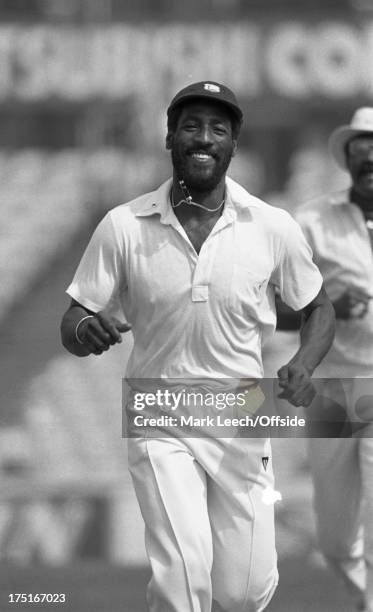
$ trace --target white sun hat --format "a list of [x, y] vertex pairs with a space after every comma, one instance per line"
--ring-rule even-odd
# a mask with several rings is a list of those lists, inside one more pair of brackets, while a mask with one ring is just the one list
[[373, 107], [361, 107], [354, 112], [350, 125], [343, 125], [334, 130], [329, 139], [329, 149], [334, 159], [341, 168], [346, 169], [345, 146], [349, 140], [356, 136], [364, 134], [373, 135]]

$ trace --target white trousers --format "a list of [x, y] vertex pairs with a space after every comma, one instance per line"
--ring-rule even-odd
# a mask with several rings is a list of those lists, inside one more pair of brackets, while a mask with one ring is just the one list
[[267, 606], [275, 590], [278, 580], [274, 533], [274, 508], [265, 493], [274, 486], [268, 439], [134, 438], [128, 440], [130, 470], [145, 524], [145, 543], [153, 575], [148, 586], [147, 597], [150, 612], [210, 612], [215, 609], [230, 612], [260, 612]]
[[[356, 423], [363, 415], [367, 425], [353, 438], [317, 438], [309, 440], [309, 456], [314, 485], [314, 499], [319, 536], [320, 546], [327, 560], [341, 576], [357, 602], [364, 602], [366, 612], [373, 612], [373, 422], [369, 421], [373, 413], [372, 381], [367, 379], [344, 380], [347, 415]], [[364, 409], [358, 398], [363, 396], [366, 398]], [[361, 408], [360, 413], [356, 408]]]

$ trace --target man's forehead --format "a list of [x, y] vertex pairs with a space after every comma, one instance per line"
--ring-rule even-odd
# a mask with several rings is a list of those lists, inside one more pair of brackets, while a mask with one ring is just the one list
[[373, 143], [373, 132], [366, 132], [368, 133], [364, 133], [358, 134], [352, 137], [348, 142], [349, 143], [353, 142], [354, 141], [362, 141], [360, 140], [368, 141], [372, 141]]

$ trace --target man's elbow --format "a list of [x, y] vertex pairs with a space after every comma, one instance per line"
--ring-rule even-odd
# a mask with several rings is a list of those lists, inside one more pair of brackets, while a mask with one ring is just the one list
[[323, 296], [323, 300], [321, 305], [323, 309], [323, 317], [327, 319], [329, 323], [330, 327], [333, 332], [333, 337], [335, 331], [336, 321], [335, 310], [333, 304], [324, 289]]
[[328, 315], [330, 324], [331, 342], [332, 343], [333, 342], [336, 330], [336, 315], [334, 307], [332, 303], [328, 297]]
[[324, 292], [321, 300], [317, 303], [315, 303], [313, 308], [307, 313], [306, 318], [314, 313], [318, 316], [318, 320], [324, 329], [325, 335], [329, 342], [329, 347], [330, 347], [334, 339], [336, 327], [336, 321], [335, 310], [332, 303], [326, 293]]

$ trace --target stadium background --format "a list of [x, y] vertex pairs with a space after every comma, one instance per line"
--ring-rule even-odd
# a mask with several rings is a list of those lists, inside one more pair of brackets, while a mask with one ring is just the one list
[[[100, 358], [74, 359], [61, 349], [58, 323], [69, 302], [64, 292], [91, 232], [106, 210], [158, 185], [169, 173], [169, 160], [164, 148], [166, 106], [175, 91], [189, 82], [202, 79], [224, 81], [237, 92], [245, 112], [245, 123], [231, 175], [256, 195], [290, 210], [313, 196], [346, 184], [346, 177], [329, 161], [326, 138], [335, 125], [347, 122], [357, 105], [371, 104], [373, 93], [373, 13], [371, 0], [188, 0], [0, 0], [0, 348], [1, 372], [0, 443], [0, 610], [14, 609], [8, 603], [8, 592], [70, 592], [69, 610], [142, 611], [146, 573], [141, 521], [126, 469], [126, 444], [121, 438], [121, 378], [132, 339]], [[302, 441], [276, 441], [278, 484], [284, 499], [277, 507], [278, 542], [283, 579], [275, 610], [343, 610], [342, 596], [318, 556], [314, 535], [309, 478]], [[294, 336], [281, 334], [267, 352], [267, 376], [294, 346]]]

